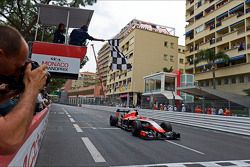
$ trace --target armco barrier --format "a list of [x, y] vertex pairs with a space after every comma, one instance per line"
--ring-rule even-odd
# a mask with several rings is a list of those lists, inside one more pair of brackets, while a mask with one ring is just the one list
[[0, 156], [0, 167], [5, 167], [9, 166], [10, 167], [14, 166], [23, 167], [31, 167], [35, 166], [35, 164], [38, 154], [43, 136], [44, 136], [45, 131], [48, 120], [48, 114], [50, 109], [46, 108], [35, 116], [34, 117], [32, 121], [32, 123], [27, 134], [23, 143], [17, 152], [13, 154], [5, 156]]
[[[167, 111], [158, 111], [160, 110], [155, 111], [151, 110], [139, 109], [139, 114], [146, 117], [163, 121], [168, 121], [174, 123], [182, 124], [187, 125], [203, 128], [221, 131], [226, 132], [243, 135], [250, 136], [250, 118], [248, 117], [223, 116], [217, 115], [198, 114], [196, 113], [177, 112]], [[93, 109], [108, 111], [113, 112], [114, 112], [117, 107], [100, 106], [94, 105], [83, 105], [81, 106], [86, 108]]]

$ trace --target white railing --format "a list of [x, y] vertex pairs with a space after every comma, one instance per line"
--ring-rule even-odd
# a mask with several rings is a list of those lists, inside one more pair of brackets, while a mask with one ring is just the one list
[[[219, 115], [211, 115], [203, 114], [191, 113], [183, 112], [161, 111], [156, 111], [143, 109], [139, 109], [139, 115], [140, 115], [154, 119], [158, 120], [167, 121], [174, 123], [182, 124], [187, 125], [203, 128], [221, 131], [226, 132], [243, 135], [250, 136], [250, 118], [248, 117], [223, 116]], [[113, 112], [118, 108], [116, 107], [103, 106], [93, 105], [82, 105], [82, 107], [106, 111]]]

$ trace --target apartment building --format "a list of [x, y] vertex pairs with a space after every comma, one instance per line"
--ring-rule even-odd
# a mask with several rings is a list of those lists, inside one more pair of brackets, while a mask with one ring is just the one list
[[[144, 77], [151, 74], [162, 71], [164, 67], [169, 68], [171, 67], [176, 70], [178, 67], [178, 38], [175, 34], [175, 29], [173, 28], [155, 24], [142, 21], [134, 19], [125, 26], [114, 38], [120, 38], [120, 49], [123, 53], [128, 59], [128, 62], [132, 64], [132, 69], [127, 71], [109, 70], [106, 81], [106, 93], [107, 97], [113, 98], [114, 102], [116, 99], [118, 102], [125, 103], [129, 98], [130, 104], [139, 105], [141, 101], [141, 96], [144, 90]], [[107, 69], [111, 62], [111, 58], [106, 58], [111, 55], [109, 54], [105, 44], [99, 52], [100, 61], [100, 62], [104, 62], [101, 58], [109, 61], [108, 65], [104, 63], [103, 67]]]
[[244, 94], [243, 89], [250, 89], [250, 10], [250, 0], [186, 0], [186, 20], [188, 24], [186, 27], [186, 73], [195, 74], [195, 79], [199, 84], [201, 86], [205, 86], [212, 87], [212, 77], [211, 66], [205, 62], [198, 64], [195, 68], [194, 61], [199, 50], [204, 49], [213, 49], [217, 53], [221, 51], [226, 53], [230, 57], [230, 61], [227, 65], [224, 61], [216, 61], [216, 88], [222, 90], [240, 94]]
[[79, 75], [78, 80], [72, 80], [72, 84], [71, 89], [78, 89], [82, 87], [89, 87], [87, 86], [95, 85], [97, 82], [96, 73], [88, 72], [81, 72]]
[[106, 89], [107, 81], [107, 76], [110, 69], [109, 64], [110, 66], [111, 56], [110, 47], [107, 42], [106, 45], [105, 43], [99, 51], [98, 50], [98, 55], [97, 60], [98, 66], [96, 70], [97, 72], [98, 77], [101, 76], [104, 88], [105, 89]]
[[178, 48], [178, 70], [180, 70], [181, 74], [185, 73], [185, 46], [179, 45]]

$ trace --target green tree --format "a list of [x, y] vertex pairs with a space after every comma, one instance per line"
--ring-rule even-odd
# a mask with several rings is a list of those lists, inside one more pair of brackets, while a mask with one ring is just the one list
[[212, 72], [213, 78], [213, 89], [216, 89], [216, 78], [215, 74], [216, 66], [216, 61], [223, 61], [225, 63], [229, 63], [230, 58], [229, 57], [228, 55], [223, 52], [221, 52], [215, 53], [214, 49], [207, 49], [205, 50], [200, 50], [197, 55], [194, 61], [195, 69], [196, 67], [196, 65], [201, 62], [205, 62], [210, 65], [211, 65]]
[[172, 66], [169, 68], [165, 67], [163, 68], [163, 72], [172, 72], [173, 71], [173, 67]]
[[[35, 31], [35, 26], [37, 19], [37, 9], [37, 4], [48, 4], [60, 6], [77, 7], [88, 5], [92, 5], [98, 1], [96, 0], [72, 0], [69, 4], [68, 0], [24, 0], [26, 1], [20, 0], [0, 0], [0, 24], [6, 24], [14, 27], [19, 30], [26, 40], [29, 41], [33, 40]], [[51, 34], [51, 30], [46, 34]], [[39, 33], [40, 37], [42, 32]]]
[[67, 79], [57, 78], [51, 78], [51, 80], [49, 84], [48, 85], [47, 90], [49, 93], [57, 91], [59, 89], [65, 84], [66, 80]]

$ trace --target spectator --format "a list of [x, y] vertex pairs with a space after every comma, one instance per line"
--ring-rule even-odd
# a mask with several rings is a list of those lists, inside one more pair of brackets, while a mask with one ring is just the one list
[[231, 111], [227, 108], [225, 108], [224, 112], [224, 116], [231, 116], [232, 115]]
[[201, 110], [200, 106], [197, 106], [195, 109], [195, 113], [202, 113], [202, 108]]
[[75, 29], [71, 32], [70, 37], [70, 39], [69, 44], [74, 45], [80, 46], [84, 46], [86, 45], [86, 41], [87, 39], [89, 40], [100, 41], [104, 42], [105, 41], [104, 39], [100, 39], [96, 38], [93, 37], [88, 34], [88, 26], [85, 25], [83, 26], [79, 29]]
[[55, 31], [54, 36], [53, 42], [56, 43], [63, 43], [61, 44], [65, 43], [65, 35], [64, 37], [65, 29], [65, 25], [62, 23], [61, 22], [58, 26], [57, 30]]
[[224, 113], [222, 108], [221, 107], [218, 111], [218, 115], [223, 115], [223, 113]]
[[208, 107], [206, 110], [206, 114], [210, 114], [211, 115], [212, 114], [212, 110], [211, 107]]
[[184, 104], [182, 104], [181, 112], [182, 110], [182, 112], [186, 112], [186, 108]]
[[[46, 82], [46, 76], [47, 66], [43, 65], [31, 71], [31, 64], [29, 64], [25, 67], [24, 78], [23, 80], [25, 87], [24, 91], [20, 95], [20, 99], [14, 107], [9, 110], [11, 110], [8, 114], [4, 116], [0, 116], [0, 154], [7, 154], [15, 152], [17, 150], [24, 139], [32, 120], [35, 107], [36, 98], [39, 92], [44, 86]], [[0, 67], [0, 76], [11, 76], [15, 77], [20, 73], [20, 69], [24, 67], [27, 58], [28, 52], [28, 46], [24, 39], [19, 32], [15, 29], [11, 27], [5, 26], [0, 26]], [[0, 104], [7, 102], [18, 94], [16, 91], [10, 90], [6, 87], [1, 87], [0, 96]], [[1, 79], [0, 86], [4, 83]], [[2, 113], [1, 109], [0, 113]]]

